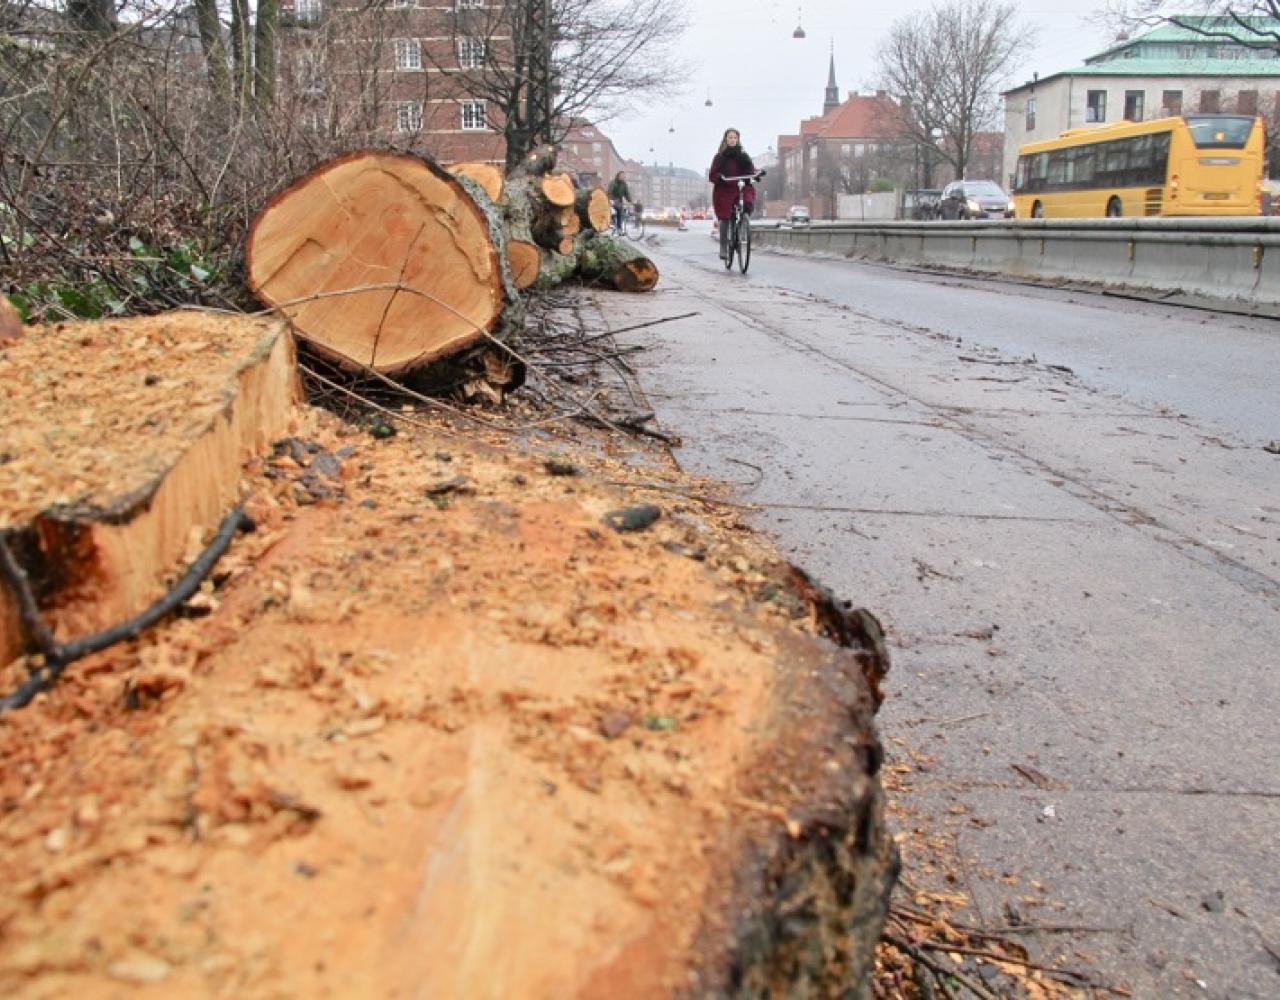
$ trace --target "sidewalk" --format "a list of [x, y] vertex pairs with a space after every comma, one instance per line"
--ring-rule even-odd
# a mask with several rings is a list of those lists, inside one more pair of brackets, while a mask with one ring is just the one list
[[[699, 316], [622, 336], [649, 349], [636, 363], [663, 426], [686, 442], [676, 454], [686, 469], [737, 483], [734, 499], [756, 507], [749, 520], [836, 592], [880, 613], [897, 650], [880, 727], [901, 785], [907, 887], [964, 903], [967, 922], [1023, 935], [1034, 956], [1079, 968], [1139, 997], [1267, 998], [1276, 989], [1276, 928], [1280, 926], [1280, 876], [1273, 860], [1280, 805], [1275, 766], [1280, 696], [1274, 670], [1280, 639], [1279, 541], [1266, 511], [1275, 512], [1275, 466], [1250, 460], [1175, 415], [1096, 393], [1069, 374], [937, 337], [867, 320], [811, 297], [769, 288], [769, 255], [760, 256], [746, 279], [690, 264], [658, 247], [653, 251], [664, 277], [654, 296], [608, 305], [615, 327], [696, 311]], [[1076, 929], [1067, 933], [1027, 933], [1034, 926]]]

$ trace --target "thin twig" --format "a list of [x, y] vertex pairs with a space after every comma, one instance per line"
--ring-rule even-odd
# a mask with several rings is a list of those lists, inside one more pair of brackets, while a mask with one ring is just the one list
[[973, 979], [959, 970], [939, 963], [919, 948], [902, 938], [886, 934], [883, 939], [892, 946], [902, 951], [937, 975], [943, 975], [952, 977], [981, 1000], [999, 1000], [995, 996]]

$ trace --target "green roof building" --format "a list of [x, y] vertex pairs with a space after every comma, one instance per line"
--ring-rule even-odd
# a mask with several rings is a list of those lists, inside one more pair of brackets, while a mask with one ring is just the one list
[[1268, 46], [1268, 32], [1280, 37], [1280, 19], [1245, 17], [1246, 28], [1225, 17], [1177, 16], [1178, 24], [1168, 23], [1133, 38], [1121, 37], [1110, 47], [1086, 59], [1083, 66], [1032, 79], [1005, 92], [1005, 121], [1004, 174], [1007, 181], [1014, 169], [1018, 149], [1025, 143], [1051, 138], [1068, 129], [1127, 120], [1143, 120], [1185, 113], [1261, 114], [1268, 123], [1269, 167], [1276, 158], [1273, 137], [1277, 115], [1277, 94], [1280, 90], [1280, 50]]

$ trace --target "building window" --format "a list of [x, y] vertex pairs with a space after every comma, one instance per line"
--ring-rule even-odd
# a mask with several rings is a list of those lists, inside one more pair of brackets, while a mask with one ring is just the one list
[[1177, 116], [1182, 114], [1183, 91], [1179, 90], [1164, 90], [1162, 94], [1162, 107], [1165, 115], [1170, 116]]
[[1203, 113], [1215, 114], [1220, 113], [1220, 90], [1204, 90], [1200, 92], [1199, 111]]
[[845, 143], [841, 145], [841, 153], [842, 157], [848, 158], [851, 154], [851, 144]]
[[413, 6], [413, 0], [387, 0], [387, 6], [390, 8], [407, 8]]
[[1025, 126], [1025, 130], [1028, 132], [1034, 131], [1036, 124], [1036, 97], [1030, 96], [1027, 101], [1026, 107]]
[[321, 133], [325, 131], [325, 117], [323, 111], [318, 109], [308, 109], [303, 112], [301, 123], [303, 128], [314, 133]]
[[1125, 91], [1124, 119], [1130, 121], [1142, 121], [1144, 108], [1144, 91], [1134, 90]]
[[1243, 90], [1238, 92], [1237, 97], [1237, 113], [1252, 116], [1257, 114], [1258, 102], [1258, 92], [1255, 90]]
[[1106, 121], [1106, 114], [1107, 92], [1103, 90], [1089, 90], [1087, 93], [1085, 123], [1100, 123]]
[[416, 133], [422, 131], [423, 117], [423, 107], [421, 101], [402, 101], [395, 104], [396, 122], [395, 132], [400, 133]]
[[463, 101], [461, 105], [461, 126], [463, 130], [483, 130], [487, 128], [486, 115], [486, 101]]
[[395, 69], [400, 70], [418, 70], [422, 68], [421, 44], [418, 39], [401, 39], [394, 39], [394, 47]]
[[468, 37], [458, 40], [458, 53], [459, 63], [462, 68], [477, 68], [483, 66], [486, 54], [486, 42], [482, 39]]
[[294, 13], [297, 24], [315, 24], [319, 22], [322, 11], [321, 0], [295, 0]]
[[483, 7], [483, 0], [455, 0], [454, 10], [475, 9]]
[[602, 147], [600, 142], [592, 142], [592, 151], [597, 153], [601, 151]]

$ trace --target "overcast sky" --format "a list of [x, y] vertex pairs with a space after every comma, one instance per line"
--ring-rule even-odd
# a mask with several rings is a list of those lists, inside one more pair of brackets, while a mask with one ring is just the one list
[[[753, 156], [776, 143], [778, 134], [796, 132], [800, 119], [821, 113], [832, 42], [842, 100], [850, 90], [874, 90], [876, 47], [896, 18], [931, 6], [926, 0], [808, 0], [798, 13], [796, 4], [771, 0], [686, 0], [691, 23], [678, 48], [692, 69], [679, 97], [623, 115], [603, 126], [623, 157], [706, 170], [725, 127], [740, 128], [746, 148]], [[1109, 36], [1087, 19], [1103, 5], [1103, 0], [1023, 0], [1018, 6], [1022, 22], [1038, 29], [1038, 41], [1014, 76], [1014, 83], [1030, 78], [1032, 70], [1044, 75], [1079, 65], [1085, 57], [1105, 47]], [[801, 41], [791, 38], [799, 17], [808, 36]], [[704, 106], [709, 94], [713, 107]]]

